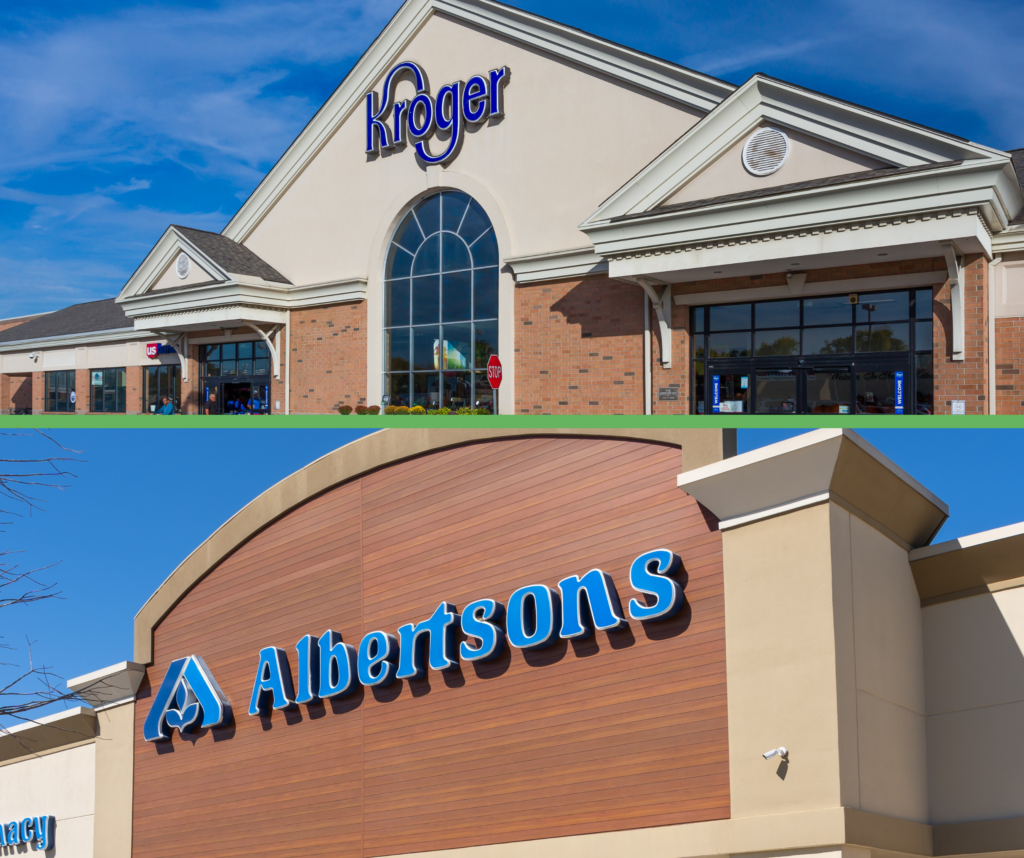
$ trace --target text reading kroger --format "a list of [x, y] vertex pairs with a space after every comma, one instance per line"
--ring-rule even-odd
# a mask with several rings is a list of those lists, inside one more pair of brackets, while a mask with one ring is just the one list
[[[400, 626], [397, 637], [381, 630], [365, 634], [357, 649], [342, 640], [339, 633], [328, 629], [318, 638], [307, 634], [296, 645], [298, 659], [297, 692], [285, 649], [273, 645], [261, 649], [248, 712], [254, 716], [353, 693], [357, 686], [384, 687], [397, 680], [423, 677], [427, 669], [443, 671], [459, 669], [460, 661], [479, 662], [494, 659], [503, 652], [506, 642], [519, 649], [530, 650], [546, 647], [558, 639], [575, 639], [628, 626], [612, 578], [596, 567], [583, 575], [565, 577], [554, 589], [542, 584], [521, 587], [510, 596], [507, 608], [492, 598], [470, 602], [460, 614], [448, 601], [442, 602], [428, 619]], [[172, 661], [146, 718], [143, 734], [146, 741], [167, 740], [176, 728], [182, 734], [190, 732], [197, 723], [204, 727], [222, 726], [231, 720], [232, 707], [202, 658], [194, 655]], [[671, 577], [681, 568], [680, 556], [664, 548], [642, 554], [630, 564], [629, 583], [646, 600], [630, 599], [628, 617], [645, 622], [672, 618], [683, 606], [683, 585]], [[456, 626], [467, 638], [456, 647]]]

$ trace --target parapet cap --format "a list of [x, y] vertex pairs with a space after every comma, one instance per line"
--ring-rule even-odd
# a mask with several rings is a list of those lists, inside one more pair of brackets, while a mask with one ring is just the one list
[[948, 517], [948, 505], [850, 429], [822, 429], [680, 474], [677, 484], [717, 516], [723, 529], [832, 499], [908, 549], [927, 545]]
[[922, 601], [926, 604], [970, 596], [1014, 586], [1024, 575], [1024, 564], [1021, 559], [1024, 548], [1024, 523], [1019, 523], [913, 550], [910, 554], [911, 568]]
[[145, 674], [145, 665], [129, 661], [126, 661], [68, 680], [67, 687], [96, 708], [100, 708], [120, 703], [126, 703], [133, 700]]

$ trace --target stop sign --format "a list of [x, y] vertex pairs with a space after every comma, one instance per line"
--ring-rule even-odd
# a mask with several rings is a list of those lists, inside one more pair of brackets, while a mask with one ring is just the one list
[[499, 389], [502, 379], [502, 366], [497, 354], [492, 354], [489, 359], [487, 365], [487, 374], [488, 380], [492, 389]]

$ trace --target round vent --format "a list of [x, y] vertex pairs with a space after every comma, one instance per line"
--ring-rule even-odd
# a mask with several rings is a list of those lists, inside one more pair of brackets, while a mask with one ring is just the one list
[[743, 147], [742, 156], [744, 167], [752, 174], [756, 176], [764, 176], [775, 172], [783, 166], [789, 154], [789, 141], [787, 137], [782, 131], [775, 128], [762, 128], [753, 133]]
[[177, 258], [175, 266], [176, 273], [179, 279], [184, 279], [188, 276], [190, 269], [190, 258], [182, 251]]

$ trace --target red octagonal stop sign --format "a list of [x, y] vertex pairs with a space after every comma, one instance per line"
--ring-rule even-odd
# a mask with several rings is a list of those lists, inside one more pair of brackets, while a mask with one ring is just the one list
[[499, 389], [502, 379], [502, 366], [497, 354], [492, 354], [489, 359], [487, 365], [487, 374], [488, 380], [492, 389]]

